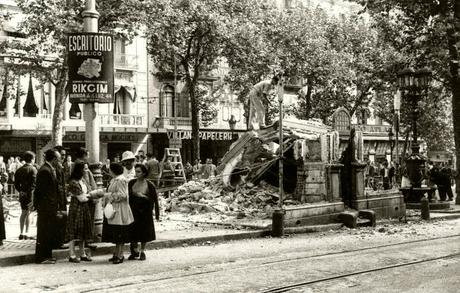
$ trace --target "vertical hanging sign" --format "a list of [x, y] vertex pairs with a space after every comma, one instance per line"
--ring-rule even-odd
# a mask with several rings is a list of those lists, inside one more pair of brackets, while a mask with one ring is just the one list
[[69, 78], [68, 86], [69, 100], [73, 103], [112, 103], [114, 95], [113, 43], [113, 36], [109, 34], [97, 33], [76, 33], [69, 34], [67, 48], [68, 56]]

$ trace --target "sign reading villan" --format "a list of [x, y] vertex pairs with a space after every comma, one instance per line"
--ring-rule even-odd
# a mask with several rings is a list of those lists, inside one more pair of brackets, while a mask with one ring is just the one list
[[112, 103], [114, 99], [113, 41], [113, 36], [108, 34], [96, 33], [76, 33], [69, 34], [67, 47], [68, 53], [69, 79], [69, 98], [71, 103]]

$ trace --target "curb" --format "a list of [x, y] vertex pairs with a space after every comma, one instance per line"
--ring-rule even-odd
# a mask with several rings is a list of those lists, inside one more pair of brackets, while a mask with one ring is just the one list
[[[152, 250], [190, 246], [195, 245], [210, 245], [208, 244], [236, 240], [240, 240], [261, 238], [271, 236], [271, 230], [267, 229], [254, 231], [236, 233], [191, 238], [168, 240], [158, 240], [148, 243], [146, 247], [147, 250]], [[297, 227], [287, 227], [283, 230], [288, 234], [296, 234], [320, 232], [332, 230], [336, 230], [342, 227], [342, 224], [329, 224], [323, 225]], [[35, 258], [33, 254], [27, 254], [25, 255], [20, 255], [3, 258], [0, 258], [0, 267], [4, 267], [34, 263]], [[91, 251], [92, 256], [108, 255], [112, 254], [113, 244], [99, 244], [96, 249]], [[60, 259], [66, 259], [68, 256], [68, 250], [53, 250], [53, 257]]]
[[[158, 240], [148, 243], [146, 247], [147, 250], [152, 250], [190, 246], [195, 245], [208, 245], [212, 243], [222, 242], [234, 240], [240, 240], [261, 238], [271, 236], [271, 230], [268, 229], [253, 231], [231, 234], [218, 235], [190, 238], [167, 240]], [[320, 232], [324, 232], [332, 230], [340, 230], [344, 225], [340, 223], [332, 223], [334, 224], [294, 227], [285, 227], [283, 231], [287, 234], [302, 234]], [[34, 263], [35, 258], [33, 254], [27, 254], [25, 255], [18, 255], [4, 258], [0, 258], [0, 267], [4, 267]], [[90, 252], [93, 256], [108, 255], [112, 254], [113, 244], [99, 244], [99, 246]], [[456, 214], [449, 214], [445, 213], [436, 217], [432, 217], [431, 220], [445, 219], [444, 220], [460, 219], [460, 213]], [[54, 250], [52, 255], [58, 259], [66, 259], [68, 256], [68, 250]]]
[[[196, 245], [205, 245], [209, 242], [222, 242], [226, 241], [259, 238], [265, 237], [270, 235], [270, 231], [266, 230], [260, 230], [258, 231], [244, 232], [232, 234], [217, 235], [182, 239], [166, 240], [158, 240], [148, 243], [146, 247], [147, 250], [151, 250]], [[35, 259], [34, 254], [27, 254], [25, 255], [20, 255], [3, 258], [0, 258], [0, 267], [28, 264], [34, 263]], [[106, 255], [112, 255], [113, 244], [107, 244], [99, 244], [96, 249], [91, 251], [91, 256]], [[53, 257], [60, 259], [66, 259], [68, 256], [68, 249], [63, 250], [53, 250]]]

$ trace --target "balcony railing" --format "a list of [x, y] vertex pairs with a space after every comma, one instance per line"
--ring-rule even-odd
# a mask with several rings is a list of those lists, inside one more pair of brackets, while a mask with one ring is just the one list
[[36, 118], [45, 119], [52, 119], [52, 114], [50, 113], [38, 113], [37, 115], [36, 113]]
[[137, 69], [138, 67], [138, 57], [137, 55], [129, 54], [115, 54], [114, 58], [115, 66], [115, 67], [131, 69]]
[[112, 126], [135, 127], [144, 127], [146, 126], [145, 122], [144, 115], [121, 114], [99, 114], [101, 126]]

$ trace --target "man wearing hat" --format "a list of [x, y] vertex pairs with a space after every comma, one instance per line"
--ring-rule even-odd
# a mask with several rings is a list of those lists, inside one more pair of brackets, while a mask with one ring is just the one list
[[127, 181], [129, 181], [135, 178], [135, 170], [134, 166], [135, 160], [136, 159], [134, 154], [130, 151], [126, 151], [122, 153], [122, 158], [121, 162], [124, 168], [124, 172], [123, 175]]

